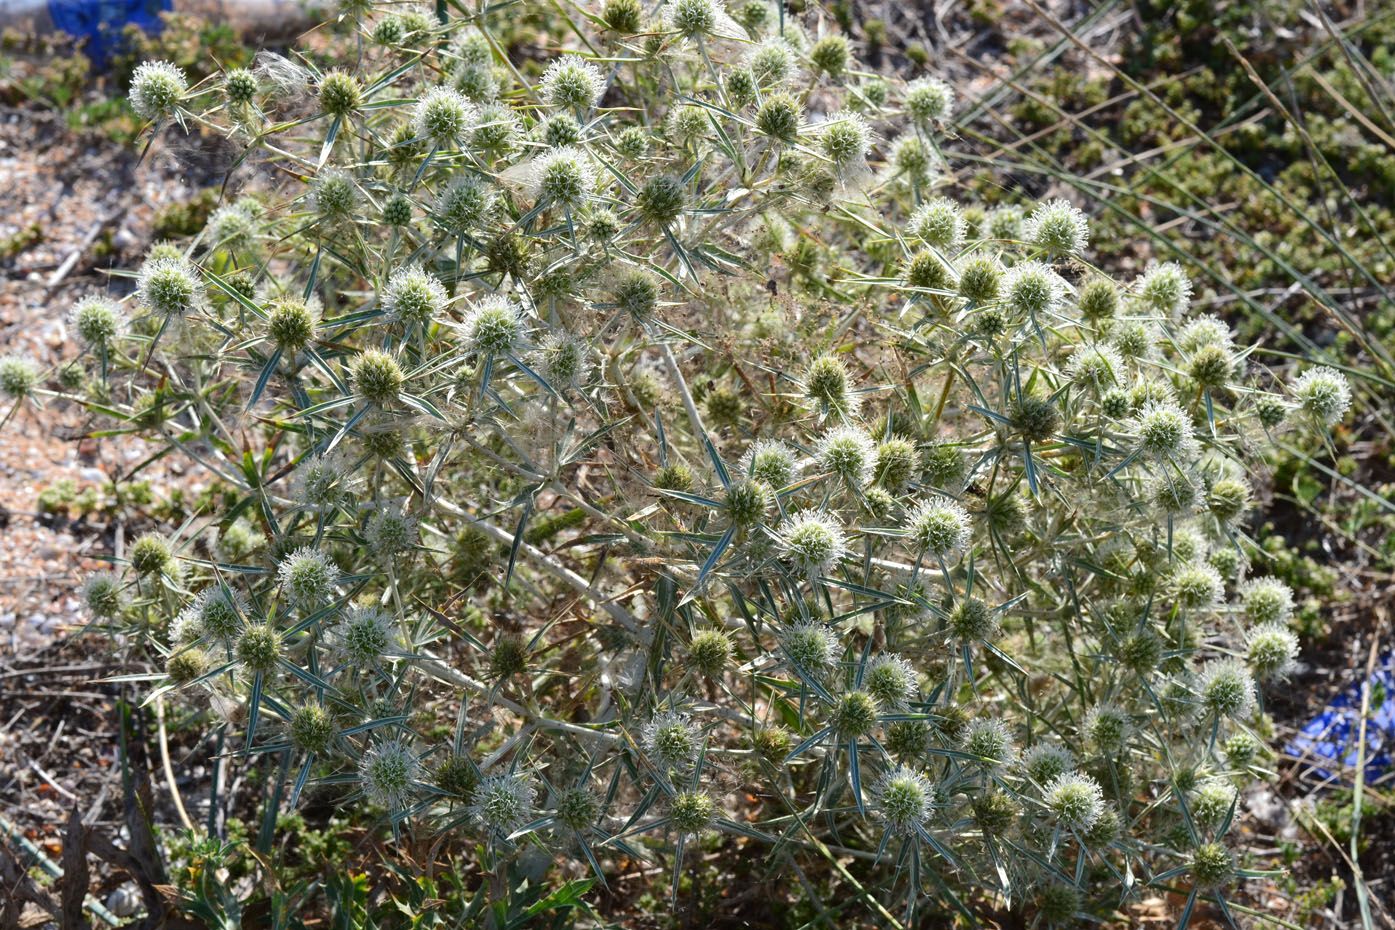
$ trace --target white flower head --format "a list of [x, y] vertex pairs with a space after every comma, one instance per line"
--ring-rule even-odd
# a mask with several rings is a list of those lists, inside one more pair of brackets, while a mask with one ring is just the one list
[[605, 90], [605, 79], [596, 65], [577, 55], [567, 55], [553, 61], [544, 72], [540, 85], [541, 94], [545, 102], [554, 107], [571, 110], [586, 110], [598, 104]]
[[826, 512], [804, 511], [786, 521], [779, 527], [776, 544], [781, 556], [801, 572], [816, 578], [832, 570], [848, 553], [846, 537], [840, 524]]
[[530, 775], [515, 773], [502, 773], [484, 776], [471, 794], [470, 814], [488, 831], [506, 836], [530, 822], [535, 816], [538, 788]]
[[359, 763], [359, 783], [364, 793], [372, 800], [392, 810], [397, 810], [405, 807], [415, 791], [416, 783], [420, 770], [420, 762], [416, 755], [401, 740], [391, 739], [376, 744], [364, 753]]
[[688, 716], [669, 710], [656, 715], [642, 730], [642, 744], [647, 755], [664, 769], [685, 767], [695, 760], [701, 747], [701, 732]]
[[935, 794], [933, 786], [925, 775], [904, 765], [886, 771], [872, 789], [872, 794], [875, 800], [877, 814], [890, 831], [901, 834], [911, 834], [927, 822], [933, 810]]

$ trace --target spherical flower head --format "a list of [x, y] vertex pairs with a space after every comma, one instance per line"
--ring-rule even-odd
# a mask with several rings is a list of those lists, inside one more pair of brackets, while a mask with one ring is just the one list
[[[488, 104], [482, 108], [475, 120], [475, 124], [470, 137], [471, 147], [486, 156], [496, 157], [505, 155], [512, 150], [519, 132], [518, 120], [511, 108], [503, 104]], [[564, 142], [548, 142], [551, 147], [575, 143], [578, 139], [571, 139]]]
[[750, 527], [762, 521], [769, 510], [773, 500], [773, 494], [767, 485], [757, 480], [750, 479], [732, 483], [726, 490], [724, 508], [732, 523], [739, 527]]
[[1247, 662], [1257, 677], [1263, 680], [1272, 680], [1284, 677], [1293, 668], [1299, 649], [1298, 639], [1284, 622], [1268, 622], [1253, 628], [1246, 633]]
[[1158, 459], [1182, 463], [1188, 462], [1195, 457], [1198, 447], [1191, 416], [1172, 400], [1150, 400], [1144, 403], [1138, 414], [1135, 429], [1140, 450]]
[[183, 316], [192, 313], [202, 305], [203, 286], [193, 265], [181, 256], [167, 256], [162, 254], [151, 258], [142, 264], [137, 280], [137, 298], [140, 303], [155, 313], [167, 316]]
[[670, 801], [669, 818], [676, 830], [683, 834], [697, 834], [706, 829], [716, 817], [716, 805], [709, 795], [700, 790], [679, 791]]
[[1084, 721], [1083, 732], [1087, 742], [1099, 753], [1105, 756], [1118, 757], [1126, 747], [1133, 730], [1133, 724], [1128, 714], [1120, 708], [1112, 704], [1105, 703], [1093, 706], [1087, 713]]
[[642, 732], [642, 746], [649, 757], [662, 770], [686, 767], [696, 759], [701, 747], [701, 732], [688, 716], [672, 711], [665, 711], [645, 725]]
[[227, 70], [224, 75], [224, 92], [229, 103], [235, 106], [244, 106], [252, 103], [260, 88], [259, 80], [251, 70], [244, 68], [233, 68]]
[[820, 622], [810, 620], [793, 623], [779, 634], [779, 643], [795, 666], [811, 674], [818, 674], [832, 667], [837, 660], [839, 645], [834, 632]]
[[576, 210], [585, 204], [592, 195], [596, 184], [596, 174], [590, 158], [580, 149], [569, 146], [548, 151], [535, 160], [532, 166], [532, 187], [535, 196], [540, 203], [548, 203], [570, 210]]
[[934, 497], [922, 503], [910, 515], [906, 526], [909, 539], [918, 551], [940, 558], [944, 558], [969, 545], [972, 533], [972, 524], [968, 513], [956, 502], [946, 497]]
[[1217, 391], [1226, 386], [1232, 379], [1235, 373], [1236, 361], [1234, 354], [1223, 346], [1215, 345], [1207, 345], [1199, 348], [1185, 361], [1185, 372], [1192, 383], [1207, 391]]
[[405, 376], [396, 359], [391, 355], [376, 349], [371, 349], [354, 356], [350, 364], [350, 379], [360, 396], [370, 403], [380, 406], [388, 406], [397, 400], [404, 386]]
[[911, 698], [917, 693], [917, 683], [914, 670], [908, 661], [900, 655], [884, 653], [871, 658], [864, 672], [863, 688], [876, 699], [880, 706], [892, 711], [903, 711], [908, 709]]
[[430, 89], [417, 103], [413, 112], [413, 125], [418, 137], [425, 139], [435, 148], [450, 148], [456, 146], [467, 134], [476, 115], [475, 108], [465, 96], [457, 90], [438, 86]]
[[319, 606], [331, 600], [340, 577], [339, 570], [325, 553], [309, 547], [302, 547], [283, 559], [278, 566], [278, 578], [289, 599], [296, 604], [308, 607]]
[[928, 778], [914, 769], [904, 766], [899, 766], [885, 772], [872, 789], [878, 815], [891, 832], [906, 835], [912, 834], [928, 820], [934, 805], [934, 789]]
[[195, 603], [198, 631], [201, 636], [212, 639], [230, 641], [236, 636], [243, 624], [243, 619], [247, 614], [247, 606], [241, 595], [220, 585], [208, 587]]
[[919, 136], [908, 133], [897, 138], [892, 145], [890, 163], [897, 173], [908, 183], [924, 188], [931, 186], [935, 179], [939, 163], [939, 157], [929, 145]]
[[1004, 271], [996, 259], [983, 256], [971, 256], [961, 261], [957, 269], [958, 294], [974, 304], [989, 303], [997, 299], [1003, 285]]
[[1190, 812], [1194, 821], [1205, 830], [1213, 830], [1220, 826], [1230, 814], [1236, 798], [1236, 792], [1234, 786], [1224, 779], [1214, 778], [1206, 781], [1194, 789], [1189, 800]]
[[693, 636], [687, 648], [687, 663], [692, 669], [709, 678], [718, 678], [727, 666], [733, 653], [733, 644], [725, 632], [718, 629], [701, 630]]
[[657, 282], [653, 275], [644, 269], [634, 268], [624, 272], [616, 284], [612, 296], [612, 301], [619, 309], [640, 319], [650, 316], [656, 308], [659, 294]]
[[1190, 355], [1207, 346], [1218, 346], [1225, 349], [1233, 349], [1233, 335], [1229, 327], [1217, 317], [1208, 314], [1194, 318], [1185, 325], [1177, 337], [1176, 346], [1182, 353]]
[[323, 112], [334, 117], [345, 117], [358, 111], [363, 102], [363, 90], [356, 78], [345, 70], [335, 69], [326, 73], [321, 80], [318, 95], [320, 105]]
[[777, 548], [782, 558], [790, 562], [796, 570], [813, 578], [828, 574], [848, 553], [846, 537], [837, 520], [824, 512], [804, 511], [781, 524], [777, 536]]
[[448, 299], [445, 288], [437, 277], [423, 268], [420, 264], [414, 263], [391, 273], [382, 297], [383, 307], [403, 321], [423, 325], [443, 311]]
[[988, 230], [992, 238], [1000, 240], [1017, 241], [1022, 239], [1022, 231], [1024, 219], [1022, 210], [1017, 207], [1008, 205], [996, 208], [988, 217]]
[[790, 94], [778, 93], [769, 96], [763, 101], [754, 118], [755, 129], [764, 135], [784, 145], [793, 145], [798, 142], [803, 113], [801, 104]]
[[274, 627], [267, 623], [252, 623], [243, 628], [235, 644], [235, 652], [237, 659], [247, 671], [253, 674], [267, 674], [275, 670], [281, 654], [281, 637]]
[[641, 31], [643, 24], [643, 9], [640, 0], [605, 0], [600, 16], [601, 22], [606, 29], [624, 35], [632, 35]]
[[1171, 592], [1178, 605], [1184, 609], [1195, 610], [1206, 610], [1218, 603], [1224, 595], [1224, 582], [1215, 568], [1208, 563], [1200, 561], [1185, 564], [1176, 570], [1171, 580]]
[[213, 248], [224, 248], [236, 251], [248, 249], [255, 244], [258, 231], [257, 216], [246, 202], [239, 202], [218, 207], [209, 217], [204, 230], [206, 244]]
[[884, 488], [898, 493], [904, 490], [920, 469], [920, 456], [914, 442], [908, 439], [897, 437], [893, 437], [876, 445], [874, 473], [876, 482]]
[[1293, 591], [1288, 585], [1273, 577], [1261, 577], [1250, 580], [1240, 590], [1243, 613], [1250, 624], [1284, 623], [1293, 616], [1294, 608]]
[[853, 488], [863, 488], [872, 481], [875, 465], [875, 446], [870, 436], [862, 429], [850, 426], [839, 426], [829, 430], [819, 440], [816, 450], [818, 468], [833, 475], [836, 479]]
[[1144, 359], [1153, 357], [1156, 353], [1158, 333], [1155, 327], [1140, 320], [1120, 320], [1111, 330], [1109, 339], [1111, 343], [1122, 356], [1128, 359]]
[[935, 77], [924, 77], [911, 82], [907, 86], [905, 93], [905, 108], [912, 120], [923, 129], [929, 128], [932, 124], [949, 121], [953, 111], [955, 98], [954, 91], [950, 85]]
[[1061, 421], [1061, 416], [1055, 405], [1048, 399], [1025, 394], [1020, 400], [1014, 403], [1010, 416], [1012, 428], [1028, 442], [1043, 443], [1054, 437], [1058, 432]]
[[374, 26], [373, 33], [374, 41], [382, 45], [389, 47], [400, 45], [406, 37], [406, 30], [400, 17], [394, 16], [388, 16], [378, 21]]
[[1088, 831], [1097, 821], [1104, 812], [1103, 793], [1098, 783], [1091, 777], [1080, 773], [1069, 773], [1058, 776], [1049, 783], [1044, 792], [1044, 802], [1054, 821], [1064, 829], [1080, 832]]
[[819, 405], [822, 411], [833, 411], [849, 416], [856, 412], [858, 405], [858, 396], [853, 390], [851, 377], [843, 361], [835, 356], [823, 355], [813, 360], [803, 380], [805, 396]]
[[963, 747], [967, 754], [977, 757], [976, 764], [988, 768], [996, 768], [1012, 760], [1014, 749], [1011, 738], [1006, 727], [1001, 721], [994, 719], [978, 719], [969, 723], [964, 736]]
[[107, 620], [114, 619], [121, 613], [126, 599], [123, 585], [119, 576], [111, 571], [98, 571], [88, 576], [83, 584], [81, 594], [85, 605], [95, 618]]
[[1260, 748], [1258, 741], [1250, 734], [1242, 731], [1229, 738], [1225, 743], [1223, 749], [1227, 761], [1233, 768], [1244, 768], [1250, 765], [1258, 753]]
[[818, 139], [819, 150], [840, 174], [865, 167], [865, 158], [871, 146], [872, 138], [871, 130], [864, 119], [858, 114], [850, 112], [841, 112], [826, 121]]
[[931, 730], [925, 722], [920, 720], [899, 720], [888, 724], [883, 745], [897, 759], [921, 759], [931, 748]]
[[274, 300], [267, 309], [267, 333], [272, 342], [284, 352], [296, 353], [314, 341], [320, 320], [317, 308], [296, 297], [282, 297]]
[[71, 322], [74, 331], [82, 342], [93, 348], [102, 349], [109, 347], [125, 328], [126, 321], [122, 312], [116, 304], [102, 297], [92, 296], [81, 299], [74, 307], [71, 316]]
[[352, 607], [346, 613], [343, 619], [332, 628], [331, 642], [344, 663], [359, 667], [371, 667], [379, 663], [396, 644], [392, 624], [392, 618], [383, 611], [370, 607]]
[[1292, 386], [1292, 393], [1301, 411], [1319, 425], [1329, 428], [1339, 423], [1351, 405], [1352, 396], [1347, 376], [1327, 366], [1305, 371]]
[[1046, 884], [1037, 895], [1036, 904], [1042, 925], [1049, 927], [1073, 925], [1078, 920], [1076, 916], [1084, 906], [1084, 900], [1079, 889], [1064, 882], [1057, 881]]
[[665, 135], [672, 144], [682, 146], [701, 139], [706, 133], [710, 125], [704, 108], [694, 105], [689, 105], [670, 108], [665, 123]]
[[1031, 260], [1014, 265], [1008, 272], [1004, 284], [1004, 301], [1008, 310], [1016, 317], [1043, 317], [1051, 314], [1059, 308], [1064, 298], [1064, 286], [1060, 277], [1047, 265], [1039, 261]]
[[1042, 742], [1034, 745], [1024, 752], [1021, 759], [1023, 770], [1029, 778], [1039, 786], [1046, 786], [1059, 777], [1074, 771], [1076, 767], [1075, 760], [1072, 754], [1062, 746], [1053, 742]]
[[601, 803], [590, 789], [584, 786], [578, 786], [563, 790], [557, 797], [555, 812], [558, 821], [572, 830], [579, 832], [596, 825], [601, 813]]
[[317, 456], [303, 460], [297, 475], [297, 497], [304, 508], [313, 512], [329, 512], [344, 502], [347, 491], [342, 463], [337, 457]]
[[666, 27], [684, 38], [701, 38], [717, 31], [726, 17], [723, 0], [673, 0], [663, 7], [663, 17]]
[[1073, 382], [1098, 396], [1119, 383], [1126, 372], [1123, 358], [1111, 347], [1100, 343], [1079, 347], [1072, 355], [1068, 367], [1068, 371]]
[[151, 532], [138, 537], [132, 545], [129, 555], [130, 565], [142, 577], [161, 575], [173, 575], [176, 570], [175, 558], [167, 540], [158, 533]]
[[11, 354], [0, 357], [0, 392], [3, 396], [17, 400], [27, 396], [40, 384], [40, 370], [38, 365], [31, 357], [15, 354]]
[[568, 110], [585, 111], [598, 104], [605, 90], [605, 79], [596, 65], [576, 55], [567, 55], [552, 62], [544, 73], [540, 86], [541, 97], [549, 105]]
[[1220, 842], [1208, 842], [1200, 845], [1193, 854], [1188, 867], [1197, 888], [1207, 891], [1219, 889], [1230, 884], [1235, 879], [1235, 863], [1234, 854]]
[[[615, 141], [616, 150], [624, 157], [632, 161], [636, 161], [642, 158], [649, 152], [651, 144], [651, 137], [649, 132], [644, 126], [630, 126], [621, 131]], [[573, 121], [568, 120], [568, 125], [575, 125]]]
[[833, 78], [843, 74], [853, 57], [851, 45], [845, 36], [833, 34], [821, 38], [810, 48], [808, 53], [810, 62], [816, 74], [826, 74]]
[[592, 358], [589, 346], [576, 337], [569, 334], [550, 333], [543, 338], [539, 347], [529, 358], [534, 370], [556, 390], [560, 391], [582, 386], [588, 381], [592, 363]]
[[636, 206], [641, 216], [647, 221], [664, 227], [676, 220], [683, 211], [686, 200], [681, 180], [669, 175], [655, 175], [647, 180], [636, 195]]
[[391, 810], [397, 810], [406, 807], [415, 790], [415, 784], [420, 772], [420, 762], [413, 752], [400, 740], [390, 739], [376, 744], [366, 751], [359, 762], [359, 784], [364, 793], [373, 801]]
[[1136, 293], [1145, 308], [1154, 314], [1165, 318], [1178, 319], [1184, 315], [1189, 305], [1192, 289], [1191, 282], [1180, 265], [1174, 262], [1152, 263], [1135, 284]]
[[128, 98], [134, 112], [143, 120], [152, 120], [168, 114], [183, 97], [187, 89], [187, 77], [181, 69], [167, 61], [152, 61], [139, 64], [132, 75]]
[[1000, 614], [983, 601], [975, 598], [964, 598], [951, 610], [948, 622], [948, 628], [954, 637], [964, 642], [991, 641], [997, 637], [1001, 629]]
[[521, 343], [526, 333], [526, 324], [517, 305], [501, 296], [491, 295], [477, 302], [468, 312], [462, 325], [462, 334], [469, 349], [484, 356], [502, 356], [513, 352]]
[[481, 227], [487, 220], [494, 206], [494, 197], [488, 185], [471, 176], [457, 175], [439, 193], [432, 206], [432, 219], [445, 231], [456, 236], [463, 236]]
[[1231, 659], [1220, 659], [1212, 662], [1203, 669], [1200, 685], [1200, 698], [1204, 709], [1221, 717], [1241, 719], [1248, 717], [1254, 709], [1256, 697], [1254, 682], [1248, 669], [1241, 662]]
[[871, 733], [878, 724], [881, 711], [881, 706], [875, 697], [866, 691], [854, 690], [843, 693], [829, 711], [828, 722], [838, 738], [844, 740], [861, 738]]
[[1269, 394], [1262, 394], [1255, 398], [1254, 408], [1257, 419], [1265, 430], [1274, 430], [1283, 425], [1289, 414], [1291, 408], [1280, 396]]
[[935, 251], [928, 249], [917, 252], [904, 262], [902, 274], [907, 287], [940, 291], [952, 289], [951, 270]]
[[489, 832], [507, 836], [534, 819], [537, 789], [531, 776], [515, 773], [504, 773], [484, 776], [471, 794], [470, 814]]
[[942, 250], [955, 250], [961, 246], [966, 234], [966, 225], [961, 208], [953, 201], [945, 197], [937, 197], [923, 203], [912, 215], [908, 225], [910, 231], [928, 244]]
[[972, 813], [973, 821], [986, 836], [998, 836], [1008, 831], [1018, 819], [1022, 812], [1021, 805], [1010, 795], [1002, 791], [990, 791], [977, 794], [972, 803]]
[[793, 451], [784, 443], [778, 440], [770, 440], [762, 439], [755, 442], [746, 452], [738, 462], [738, 471], [766, 484], [775, 491], [791, 485], [799, 474], [799, 464]]
[[1057, 199], [1040, 205], [1030, 214], [1024, 229], [1028, 241], [1037, 248], [1053, 256], [1078, 255], [1084, 251], [1088, 242], [1089, 230], [1088, 220], [1082, 212], [1065, 200]]
[[1110, 279], [1095, 276], [1080, 288], [1077, 298], [1079, 310], [1083, 319], [1095, 325], [1114, 317], [1119, 307], [1119, 289]]
[[1137, 674], [1146, 676], [1156, 671], [1162, 659], [1164, 649], [1161, 639], [1150, 630], [1145, 629], [1131, 635], [1122, 641], [1115, 655], [1123, 666]]
[[172, 653], [166, 660], [165, 668], [166, 674], [173, 683], [182, 685], [192, 682], [207, 672], [210, 665], [210, 660], [206, 653], [194, 648], [185, 648]]
[[337, 728], [332, 717], [324, 707], [316, 702], [298, 707], [293, 711], [288, 728], [292, 745], [300, 752], [311, 754], [323, 753], [330, 748], [337, 733]]
[[321, 172], [312, 182], [310, 188], [310, 203], [322, 219], [332, 221], [342, 220], [351, 217], [354, 213], [359, 201], [358, 191], [351, 177], [341, 170], [332, 169]]
[[1252, 504], [1250, 484], [1242, 478], [1236, 477], [1222, 477], [1212, 482], [1207, 493], [1207, 508], [1222, 524], [1231, 525], [1247, 512]]
[[747, 66], [758, 82], [763, 86], [770, 86], [782, 84], [794, 75], [796, 64], [793, 51], [787, 43], [778, 37], [769, 37], [750, 49], [747, 58]]
[[[1166, 471], [1152, 479], [1148, 489], [1150, 501], [1159, 513], [1173, 517], [1180, 517], [1189, 515], [1195, 511], [1201, 499], [1201, 489], [1196, 481], [1190, 476], [1184, 473], [1171, 473]], [[1183, 559], [1192, 558], [1183, 551], [1179, 551], [1174, 541], [1173, 555]]]

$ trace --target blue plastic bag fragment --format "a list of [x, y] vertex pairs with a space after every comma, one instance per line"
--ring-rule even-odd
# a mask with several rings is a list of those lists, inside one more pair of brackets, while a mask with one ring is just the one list
[[85, 39], [84, 53], [98, 66], [104, 65], [111, 54], [119, 50], [124, 40], [122, 32], [127, 25], [134, 24], [149, 33], [159, 32], [164, 26], [160, 14], [172, 8], [172, 0], [49, 0], [49, 14], [55, 26], [76, 39]]
[[[1362, 682], [1355, 682], [1338, 694], [1320, 713], [1307, 723], [1285, 749], [1288, 755], [1300, 761], [1299, 776], [1333, 781], [1345, 773], [1353, 772], [1358, 762], [1362, 697]], [[1365, 778], [1368, 784], [1376, 784], [1388, 777], [1395, 777], [1391, 770], [1395, 752], [1395, 652], [1389, 652], [1379, 660], [1369, 682], [1372, 697], [1370, 715], [1366, 725]], [[1323, 766], [1335, 762], [1336, 773]]]

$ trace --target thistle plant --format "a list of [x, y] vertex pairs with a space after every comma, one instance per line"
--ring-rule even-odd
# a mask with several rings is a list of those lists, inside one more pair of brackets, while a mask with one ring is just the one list
[[[353, 67], [304, 75], [304, 120], [255, 121], [283, 99], [272, 76], [230, 72], [224, 85], [189, 87], [170, 65], [138, 70], [131, 97], [145, 118], [174, 114], [284, 169], [257, 209], [218, 217], [200, 245], [159, 245], [124, 303], [95, 295], [73, 309], [90, 386], [68, 396], [203, 468], [223, 493], [191, 524], [198, 546], [142, 537], [84, 588], [93, 619], [134, 648], [181, 659], [164, 684], [190, 703], [246, 706], [224, 722], [240, 767], [270, 759], [292, 790], [266, 793], [288, 807], [310, 789], [360, 795], [357, 824], [388, 836], [435, 834], [487, 875], [490, 902], [524, 920], [518, 864], [531, 844], [604, 882], [616, 851], [640, 860], [665, 847], [675, 896], [693, 838], [770, 845], [790, 875], [838, 847], [867, 865], [868, 901], [905, 923], [973, 901], [1042, 903], [1055, 922], [1109, 911], [1176, 876], [1219, 901], [1238, 878], [1219, 782], [1189, 794], [1178, 773], [1205, 770], [1240, 788], [1263, 731], [1261, 686], [1295, 662], [1291, 594], [1277, 581], [1242, 577], [1260, 555], [1243, 530], [1253, 502], [1246, 468], [1281, 421], [1318, 446], [1351, 406], [1350, 386], [1337, 370], [1261, 371], [1222, 323], [1191, 312], [1192, 285], [1180, 265], [1160, 264], [1127, 281], [1091, 264], [1089, 219], [1068, 201], [1025, 196], [989, 213], [951, 182], [954, 93], [937, 77], [889, 83], [873, 108], [845, 36], [810, 37], [799, 19], [693, 0], [649, 5], [610, 0], [591, 9], [594, 32], [530, 72], [499, 58], [506, 8], [413, 23], [365, 2], [339, 21]], [[0, 360], [0, 389], [17, 404], [50, 396], [35, 365]], [[147, 399], [158, 388], [178, 420], [153, 418]]]

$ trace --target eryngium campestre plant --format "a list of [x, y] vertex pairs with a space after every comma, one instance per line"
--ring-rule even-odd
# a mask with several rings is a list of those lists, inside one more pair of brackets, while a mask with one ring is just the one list
[[[869, 894], [942, 913], [962, 900], [1040, 901], [1050, 919], [1108, 913], [1164, 875], [1218, 895], [1236, 875], [1214, 785], [1194, 794], [1205, 820], [1190, 836], [1180, 772], [1226, 773], [1237, 788], [1257, 753], [1257, 680], [1281, 676], [1293, 663], [1292, 594], [1277, 581], [1236, 577], [1261, 556], [1248, 541], [1247, 460], [1273, 431], [1317, 449], [1353, 401], [1347, 379], [1332, 367], [1278, 377], [1257, 367], [1222, 324], [1192, 314], [1192, 286], [1181, 263], [1156, 264], [1120, 281], [1091, 266], [1089, 219], [1061, 198], [1034, 204], [1003, 178], [1009, 201], [989, 209], [951, 181], [954, 92], [937, 78], [869, 85], [842, 38], [811, 40], [800, 18], [707, 0], [611, 1], [593, 5], [598, 32], [547, 63], [500, 61], [510, 7], [445, 19], [347, 4], [335, 42], [346, 67], [312, 74], [282, 58], [192, 93], [171, 65], [139, 69], [131, 95], [143, 117], [192, 116], [256, 156], [233, 165], [231, 191], [283, 168], [255, 214], [223, 214], [197, 244], [156, 246], [124, 307], [85, 301], [74, 317], [90, 386], [69, 397], [203, 470], [219, 491], [173, 546], [159, 536], [141, 538], [84, 588], [88, 610], [126, 643], [157, 656], [188, 701], [242, 712], [189, 715], [228, 732], [221, 761], [290, 782], [263, 794], [291, 807], [310, 789], [374, 802], [343, 810], [365, 831], [448, 834], [463, 857], [481, 853], [495, 905], [514, 893], [527, 833], [545, 844], [561, 876], [648, 854], [647, 831], [679, 873], [695, 833], [779, 848], [777, 867], [821, 867], [828, 842], [856, 857]], [[15, 404], [48, 396], [34, 363], [6, 359], [0, 388]], [[289, 104], [307, 112], [278, 124], [252, 118]]]

